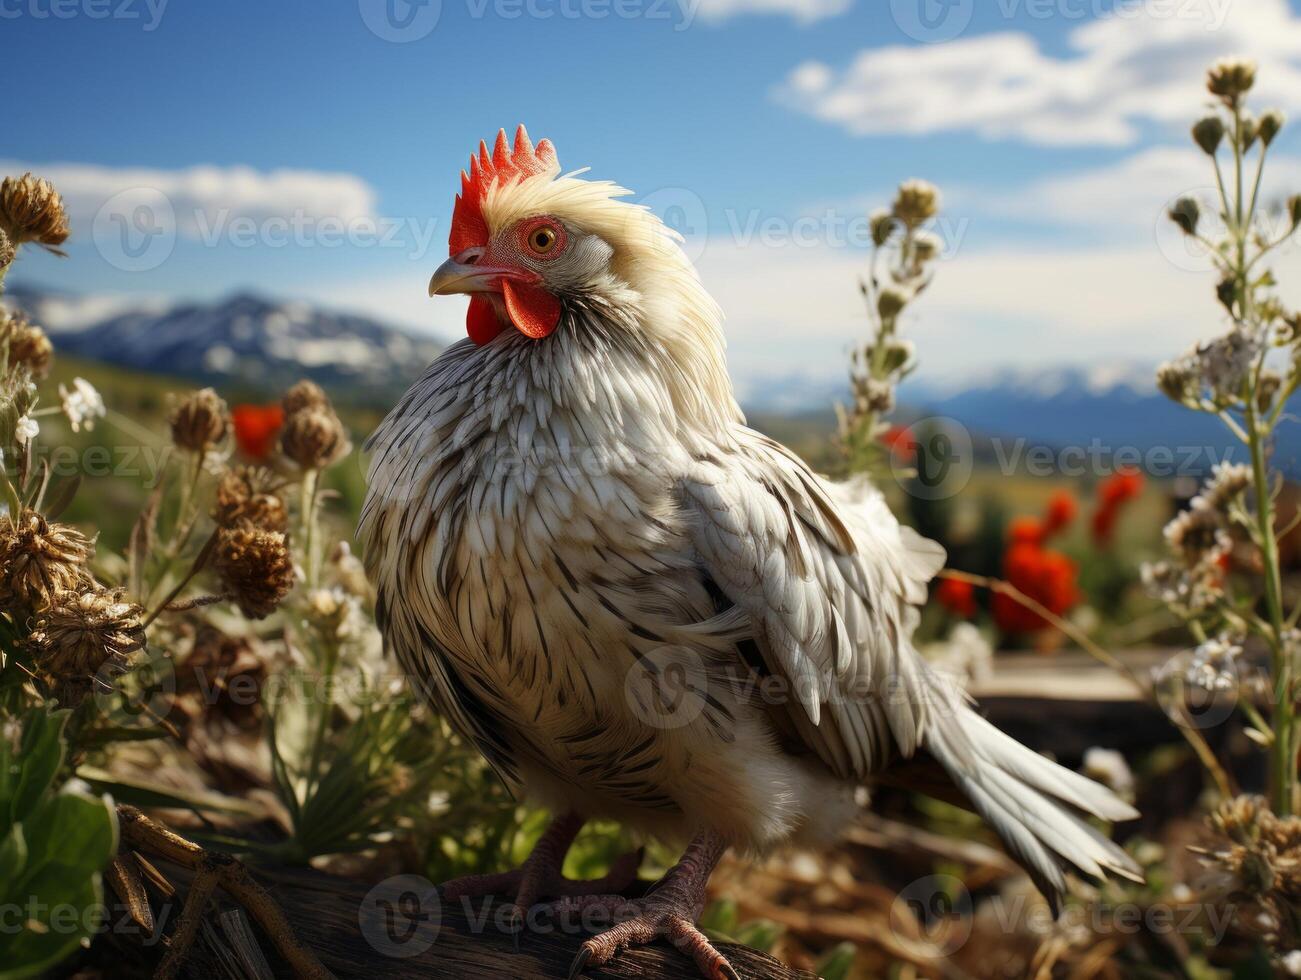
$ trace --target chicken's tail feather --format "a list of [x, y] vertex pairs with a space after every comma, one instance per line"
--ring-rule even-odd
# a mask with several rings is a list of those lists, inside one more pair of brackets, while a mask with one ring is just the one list
[[1111, 873], [1140, 883], [1143, 879], [1140, 867], [1126, 852], [1085, 821], [1088, 815], [1113, 822], [1135, 819], [1139, 813], [1100, 784], [1060, 766], [1030, 750], [996, 728], [960, 700], [944, 698], [948, 703], [933, 714], [925, 745], [977, 811], [988, 822], [1027, 871], [1056, 913], [1067, 888], [1065, 874], [1072, 869], [1098, 881]]

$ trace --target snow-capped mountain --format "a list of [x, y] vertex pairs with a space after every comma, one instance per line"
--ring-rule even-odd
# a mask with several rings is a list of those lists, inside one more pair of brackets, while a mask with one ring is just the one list
[[51, 329], [61, 352], [137, 370], [181, 376], [211, 383], [235, 383], [258, 388], [277, 389], [305, 376], [357, 398], [382, 395], [389, 399], [411, 382], [438, 353], [444, 345], [359, 316], [318, 309], [304, 303], [275, 301], [244, 293], [213, 303], [192, 303], [160, 307], [156, 304], [116, 310], [88, 325], [60, 313], [75, 307], [78, 299], [11, 286], [5, 300], [28, 310], [37, 320]]

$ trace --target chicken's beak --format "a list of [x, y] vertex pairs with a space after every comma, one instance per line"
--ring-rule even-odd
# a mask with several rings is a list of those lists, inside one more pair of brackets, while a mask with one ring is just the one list
[[488, 292], [501, 293], [503, 280], [510, 279], [525, 280], [532, 278], [519, 269], [485, 265], [481, 262], [486, 251], [484, 247], [474, 247], [458, 253], [443, 263], [432, 276], [428, 288], [429, 296], [456, 294], [467, 294]]

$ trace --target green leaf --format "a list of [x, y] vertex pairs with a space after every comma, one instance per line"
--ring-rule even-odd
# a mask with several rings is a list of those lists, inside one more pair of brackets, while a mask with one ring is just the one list
[[848, 980], [857, 952], [856, 947], [851, 943], [841, 943], [819, 962], [815, 970], [816, 975], [823, 980]]
[[73, 791], [46, 797], [22, 828], [15, 827], [0, 848], [0, 863], [15, 861], [26, 837], [26, 857], [21, 874], [0, 880], [0, 908], [19, 911], [21, 928], [15, 932], [11, 915], [0, 932], [0, 980], [18, 980], [39, 975], [71, 954], [98, 928], [102, 905], [101, 871], [117, 848], [116, 815], [106, 801]]
[[736, 940], [740, 943], [762, 952], [770, 952], [784, 933], [784, 928], [780, 925], [767, 920], [757, 920], [744, 924], [735, 934]]
[[70, 713], [66, 710], [51, 711], [44, 709], [35, 709], [27, 713], [17, 761], [20, 767], [16, 782], [12, 786], [12, 795], [6, 800], [0, 800], [3, 807], [4, 824], [0, 829], [7, 830], [9, 826], [25, 819], [51, 787], [65, 756], [66, 748], [62, 735]]
[[146, 808], [160, 808], [222, 812], [260, 819], [266, 815], [264, 809], [248, 802], [216, 793], [204, 792], [192, 792], [172, 787], [163, 787], [146, 781], [114, 777], [106, 771], [94, 767], [82, 766], [76, 774], [98, 794], [109, 794], [115, 801]]
[[[115, 813], [105, 800], [76, 792], [65, 792], [51, 797], [24, 822], [23, 829], [28, 851], [27, 875], [39, 874], [46, 865], [59, 865], [81, 870], [85, 874], [96, 872], [104, 867], [116, 850], [117, 830]], [[17, 880], [17, 886], [28, 887], [22, 878]]]
[[738, 925], [738, 912], [736, 902], [730, 899], [720, 899], [707, 906], [699, 921], [700, 928], [721, 934], [732, 935], [736, 932]]
[[28, 851], [21, 825], [15, 825], [10, 830], [8, 834], [0, 844], [0, 881], [15, 881], [23, 871], [26, 864]]

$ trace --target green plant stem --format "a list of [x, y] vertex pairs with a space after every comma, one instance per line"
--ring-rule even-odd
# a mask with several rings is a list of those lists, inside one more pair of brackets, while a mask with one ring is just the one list
[[1293, 667], [1291, 654], [1284, 641], [1285, 623], [1278, 545], [1273, 524], [1273, 504], [1266, 464], [1264, 438], [1255, 406], [1249, 402], [1247, 416], [1249, 443], [1257, 505], [1256, 510], [1257, 532], [1263, 560], [1269, 627], [1267, 638], [1270, 646], [1274, 684], [1275, 712], [1273, 728], [1274, 742], [1271, 748], [1271, 791], [1275, 812], [1284, 816], [1292, 813], [1296, 771], [1293, 749], [1293, 732], [1295, 713], [1293, 694]]
[[301, 487], [301, 500], [304, 573], [308, 589], [315, 588], [317, 577], [317, 565], [315, 554], [317, 531], [317, 503], [320, 474], [318, 470], [309, 470], [304, 475]]

